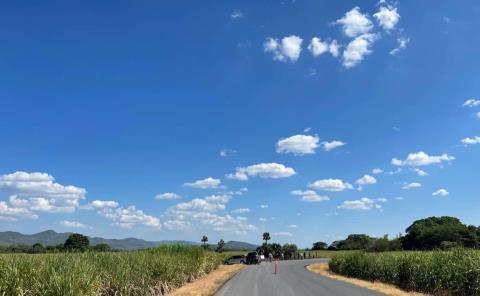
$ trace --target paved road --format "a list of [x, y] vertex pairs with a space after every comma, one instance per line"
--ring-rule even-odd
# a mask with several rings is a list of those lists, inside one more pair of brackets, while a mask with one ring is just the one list
[[317, 262], [328, 262], [324, 259], [298, 260], [279, 262], [279, 273], [274, 275], [274, 267], [273, 263], [264, 262], [260, 265], [255, 265], [249, 266], [242, 270], [223, 286], [215, 295], [216, 296], [299, 296], [379, 296], [384, 294], [378, 293], [349, 284], [320, 276], [307, 270], [304, 266]]

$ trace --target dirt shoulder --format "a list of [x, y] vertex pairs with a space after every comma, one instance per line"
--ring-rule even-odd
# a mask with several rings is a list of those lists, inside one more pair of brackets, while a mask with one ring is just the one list
[[210, 273], [204, 277], [187, 284], [167, 295], [170, 296], [207, 296], [212, 295], [218, 290], [221, 285], [227, 281], [232, 277], [239, 271], [246, 266], [242, 264], [235, 264], [233, 265], [221, 265], [215, 270]]
[[345, 282], [361, 287], [388, 295], [393, 296], [428, 296], [425, 294], [414, 292], [407, 292], [400, 289], [394, 286], [378, 282], [372, 282], [351, 278], [350, 278], [335, 274], [330, 271], [327, 263], [317, 263], [307, 266], [308, 270], [326, 277]]

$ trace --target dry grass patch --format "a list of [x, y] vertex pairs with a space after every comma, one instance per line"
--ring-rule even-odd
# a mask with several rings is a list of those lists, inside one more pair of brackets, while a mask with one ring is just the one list
[[167, 295], [172, 296], [202, 296], [213, 295], [217, 291], [220, 286], [228, 280], [239, 271], [246, 266], [242, 264], [235, 264], [233, 265], [221, 265], [215, 270], [211, 272], [207, 275], [174, 291]]
[[307, 269], [312, 272], [337, 280], [345, 282], [361, 287], [371, 290], [386, 294], [392, 296], [425, 296], [428, 294], [424, 294], [415, 292], [407, 292], [400, 289], [392, 285], [385, 284], [380, 282], [372, 282], [351, 278], [346, 277], [335, 274], [330, 271], [327, 263], [316, 263], [311, 265], [307, 266]]

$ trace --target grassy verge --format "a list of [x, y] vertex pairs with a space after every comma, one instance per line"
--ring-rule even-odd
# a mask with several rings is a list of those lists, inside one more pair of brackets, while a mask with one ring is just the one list
[[73, 253], [30, 255], [26, 254], [12, 254], [0, 255], [0, 295], [65, 296], [98, 295], [163, 295], [174, 289], [205, 275], [217, 267], [225, 257], [212, 252], [207, 252], [199, 247], [185, 246], [162, 246], [155, 249], [131, 252], [105, 253]]
[[409, 252], [366, 253], [358, 252], [334, 256], [329, 263], [329, 269], [335, 273], [349, 277], [392, 284], [408, 291], [414, 291], [438, 295], [480, 295], [480, 252], [473, 250], [455, 250], [451, 251]]

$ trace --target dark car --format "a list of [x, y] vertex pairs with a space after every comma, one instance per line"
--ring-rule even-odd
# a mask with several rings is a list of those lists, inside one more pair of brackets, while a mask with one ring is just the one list
[[260, 257], [258, 253], [259, 252], [251, 252], [247, 254], [246, 259], [246, 264], [256, 264], [260, 263]]
[[246, 263], [246, 257], [243, 255], [236, 255], [238, 256], [233, 256], [227, 259], [224, 263], [228, 265], [235, 264], [242, 264]]

